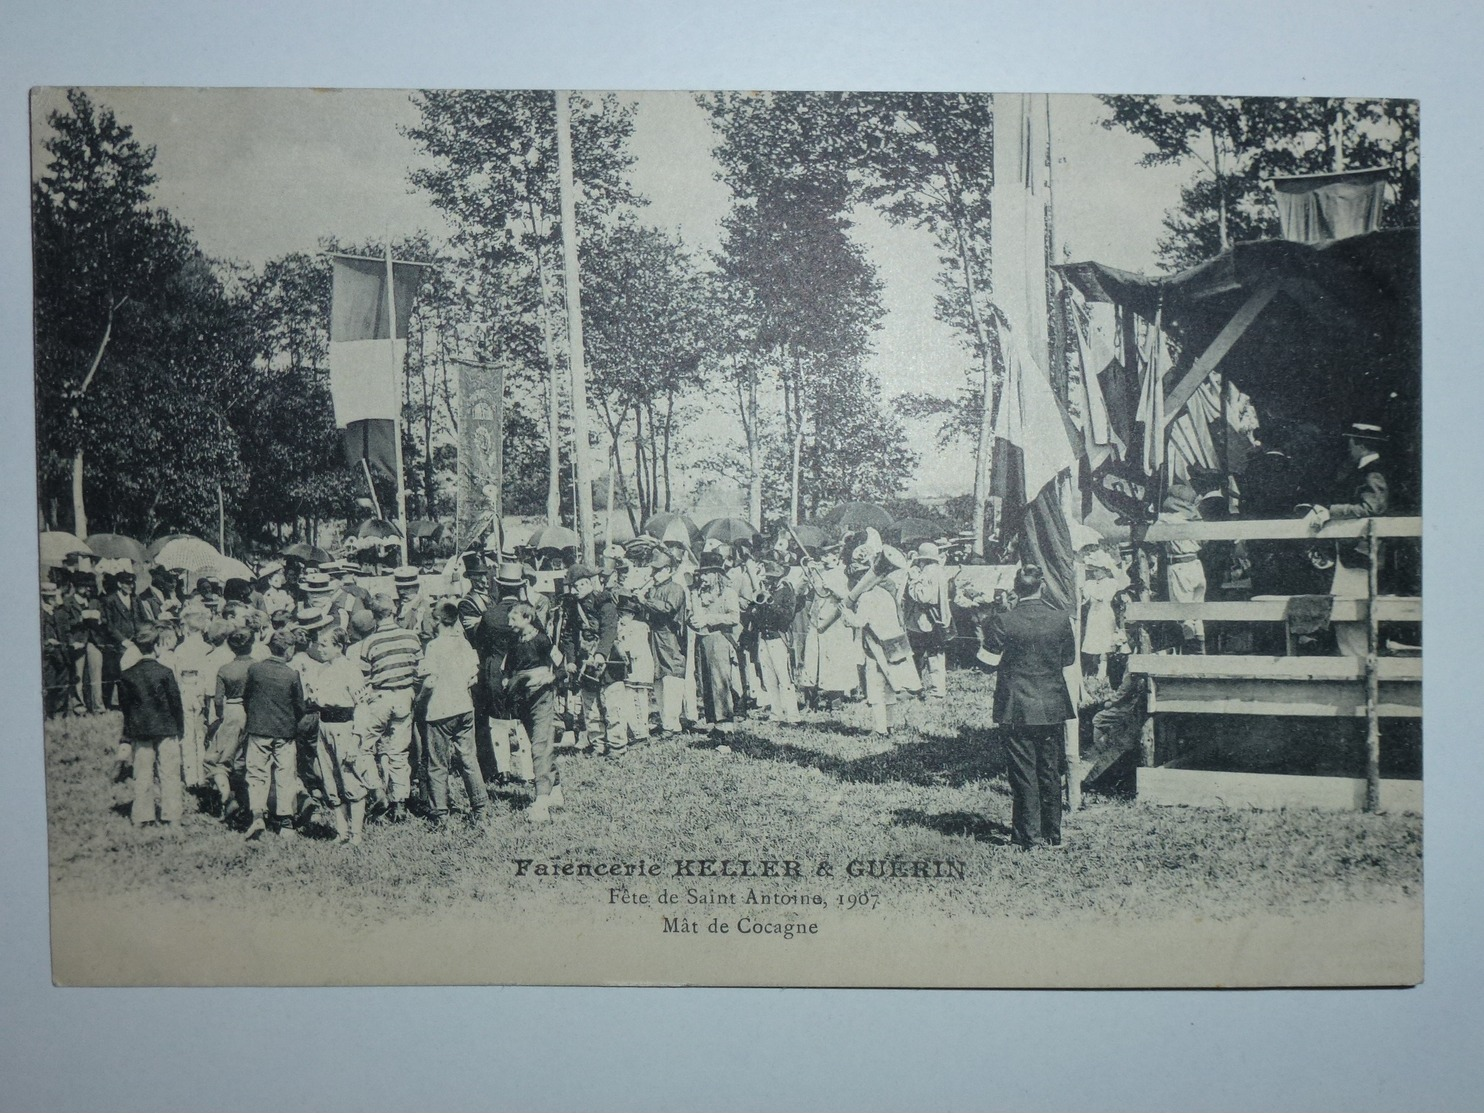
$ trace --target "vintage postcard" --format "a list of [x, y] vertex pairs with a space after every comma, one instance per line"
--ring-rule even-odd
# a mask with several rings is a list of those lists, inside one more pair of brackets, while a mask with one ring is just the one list
[[977, 987], [1412, 985], [1422, 978], [1420, 157], [1418, 103], [1384, 99], [919, 93], [36, 88], [31, 101], [39, 588], [54, 980], [65, 985], [494, 983]]

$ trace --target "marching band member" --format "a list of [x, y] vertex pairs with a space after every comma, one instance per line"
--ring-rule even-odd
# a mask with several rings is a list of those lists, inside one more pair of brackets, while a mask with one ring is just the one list
[[696, 633], [696, 662], [701, 716], [715, 731], [726, 733], [733, 729], [734, 707], [732, 697], [731, 673], [735, 644], [733, 632], [740, 619], [739, 601], [725, 583], [723, 559], [719, 551], [707, 551], [700, 555], [696, 583], [691, 593], [690, 626]]
[[787, 637], [794, 621], [796, 597], [794, 589], [786, 580], [787, 568], [777, 561], [768, 559], [763, 565], [765, 587], [750, 609], [758, 638], [758, 656], [762, 674], [764, 692], [770, 704], [773, 721], [796, 725], [800, 720], [797, 692], [791, 674]]
[[868, 541], [857, 546], [851, 559], [852, 587], [842, 616], [844, 623], [861, 632], [864, 661], [866, 699], [871, 711], [873, 732], [880, 735], [889, 735], [891, 724], [889, 705], [894, 704], [898, 693], [921, 691], [921, 682], [912, 659], [910, 643], [902, 626], [892, 574], [903, 571], [908, 563], [899, 551], [889, 546], [879, 548], [879, 537], [873, 545]]
[[656, 680], [660, 703], [660, 723], [662, 736], [674, 737], [682, 730], [681, 716], [685, 670], [686, 589], [677, 574], [677, 559], [664, 545], [656, 545], [651, 559], [652, 583], [642, 598], [651, 633], [651, 647], [654, 655]]
[[630, 713], [628, 692], [624, 684], [625, 663], [615, 653], [618, 622], [617, 606], [611, 596], [602, 586], [597, 569], [579, 563], [567, 572], [571, 586], [563, 617], [560, 652], [563, 668], [579, 689], [582, 703], [582, 719], [587, 745], [580, 736], [578, 749], [589, 748], [595, 756], [622, 757], [627, 751]]
[[821, 561], [811, 561], [806, 567], [810, 595], [801, 666], [801, 685], [810, 691], [811, 704], [824, 699], [827, 709], [832, 709], [843, 695], [853, 692], [859, 684], [859, 669], [862, 662], [859, 642], [852, 628], [842, 620], [842, 607], [849, 594], [849, 586], [845, 570], [840, 561], [840, 547], [836, 546], [826, 550]]
[[630, 714], [630, 727], [635, 744], [642, 744], [650, 739], [650, 711], [655, 681], [655, 660], [651, 642], [651, 632], [643, 599], [653, 584], [653, 570], [642, 560], [619, 559], [614, 562], [614, 596], [618, 611], [616, 650], [629, 664], [625, 678]]
[[903, 605], [905, 624], [915, 661], [934, 698], [946, 698], [946, 655], [949, 625], [952, 618], [948, 581], [937, 543], [925, 541], [919, 545], [906, 578]]

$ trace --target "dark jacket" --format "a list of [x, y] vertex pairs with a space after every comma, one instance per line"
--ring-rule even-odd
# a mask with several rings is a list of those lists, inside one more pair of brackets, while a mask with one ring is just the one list
[[299, 672], [278, 658], [255, 662], [249, 669], [243, 691], [243, 701], [246, 718], [245, 733], [262, 737], [283, 739], [296, 737], [299, 722], [306, 710]]
[[592, 656], [603, 656], [606, 662], [603, 680], [607, 684], [624, 679], [628, 664], [620, 659], [616, 660], [614, 651], [618, 627], [618, 608], [612, 596], [604, 590], [580, 600], [573, 596], [566, 598], [567, 613], [562, 627], [560, 650], [565, 661], [573, 663], [581, 670]]
[[[1353, 520], [1387, 515], [1391, 510], [1390, 487], [1386, 477], [1384, 461], [1378, 457], [1369, 461], [1365, 465], [1348, 469], [1337, 483], [1335, 500], [1328, 509], [1334, 520]], [[1369, 541], [1363, 537], [1355, 541], [1340, 541], [1337, 546], [1337, 555], [1341, 564], [1350, 569], [1369, 568]]]
[[132, 640], [137, 632], [137, 626], [132, 597], [127, 596], [121, 597], [117, 591], [108, 594], [101, 603], [100, 611], [104, 637], [101, 643], [104, 648], [116, 652], [122, 652], [125, 642]]
[[1075, 714], [1062, 669], [1077, 663], [1076, 646], [1069, 611], [1057, 609], [1041, 598], [1021, 600], [1012, 610], [993, 616], [984, 627], [984, 649], [1001, 656], [993, 710], [994, 722], [1004, 724], [1049, 725], [1072, 719]]
[[646, 619], [650, 625], [651, 637], [651, 649], [654, 657], [656, 678], [685, 676], [686, 639], [685, 630], [688, 619], [686, 589], [679, 579], [673, 577], [668, 580], [651, 586], [643, 599]]
[[123, 737], [130, 741], [141, 742], [183, 737], [184, 731], [184, 715], [180, 692], [174, 673], [154, 658], [148, 656], [120, 674], [117, 687], [119, 706], [124, 718]]
[[780, 580], [766, 601], [755, 604], [752, 611], [753, 623], [761, 638], [785, 637], [792, 629], [796, 605], [796, 595], [793, 588], [785, 581]]

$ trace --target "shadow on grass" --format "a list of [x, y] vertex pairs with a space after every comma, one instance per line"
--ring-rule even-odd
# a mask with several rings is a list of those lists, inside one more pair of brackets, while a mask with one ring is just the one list
[[960, 726], [954, 735], [933, 734], [912, 736], [887, 750], [859, 758], [843, 759], [803, 746], [776, 742], [743, 728], [720, 740], [714, 737], [692, 743], [692, 749], [713, 749], [722, 740], [737, 754], [757, 760], [782, 762], [815, 769], [846, 782], [861, 783], [901, 782], [926, 787], [959, 787], [1004, 776], [1006, 768], [1005, 751], [996, 731], [991, 728]]
[[897, 826], [913, 826], [926, 828], [947, 836], [968, 837], [976, 841], [992, 845], [1009, 845], [1012, 832], [1011, 826], [989, 819], [981, 814], [960, 811], [948, 813], [930, 814], [917, 809], [898, 809], [893, 812], [893, 824]]

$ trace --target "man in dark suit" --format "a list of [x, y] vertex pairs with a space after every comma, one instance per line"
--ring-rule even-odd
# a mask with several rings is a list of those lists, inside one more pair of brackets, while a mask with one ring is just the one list
[[116, 685], [119, 677], [121, 660], [127, 643], [134, 640], [138, 625], [134, 605], [135, 574], [131, 571], [119, 571], [113, 578], [113, 585], [100, 605], [103, 640], [103, 706], [110, 708], [117, 707]]
[[173, 671], [155, 658], [159, 629], [148, 624], [133, 632], [132, 639], [142, 656], [140, 661], [121, 673], [117, 685], [120, 708], [123, 713], [123, 740], [133, 746], [133, 797], [131, 819], [136, 828], [156, 820], [154, 786], [157, 776], [159, 785], [159, 823], [167, 828], [180, 820], [182, 813], [181, 739], [184, 733], [184, 712], [179, 688]]
[[1014, 608], [991, 618], [984, 629], [984, 654], [999, 669], [993, 708], [994, 721], [1003, 728], [1009, 762], [1008, 772], [1013, 800], [1012, 843], [1024, 850], [1041, 843], [1061, 846], [1061, 777], [1064, 755], [1064, 723], [1075, 717], [1063, 670], [1077, 661], [1071, 613], [1050, 605], [1041, 595], [1045, 576], [1040, 567], [1026, 563], [1017, 574], [1014, 587], [1018, 602]]

